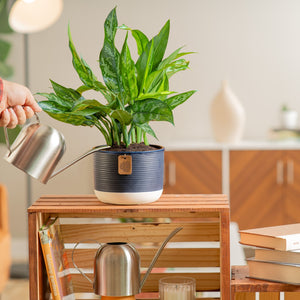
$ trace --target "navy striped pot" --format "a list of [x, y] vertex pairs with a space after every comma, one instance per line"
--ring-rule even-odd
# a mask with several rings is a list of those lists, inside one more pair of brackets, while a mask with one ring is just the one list
[[126, 205], [141, 204], [153, 202], [159, 199], [163, 190], [164, 166], [164, 147], [158, 146], [150, 145], [158, 149], [148, 151], [124, 152], [99, 150], [94, 153], [94, 180], [95, 194], [100, 201], [105, 203]]

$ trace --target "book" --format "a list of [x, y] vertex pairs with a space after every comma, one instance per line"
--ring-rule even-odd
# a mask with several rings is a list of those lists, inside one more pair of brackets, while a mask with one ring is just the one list
[[75, 300], [75, 296], [73, 290], [72, 280], [63, 241], [61, 236], [60, 229], [59, 218], [49, 218], [46, 224], [41, 227], [39, 231], [39, 235], [44, 259], [48, 278], [52, 297], [55, 300]]
[[266, 261], [261, 261], [253, 259], [248, 259], [249, 273], [249, 277], [262, 280], [272, 281], [289, 284], [300, 285], [300, 264], [294, 264], [282, 263]]
[[275, 141], [290, 140], [294, 140], [299, 141], [300, 137], [300, 129], [294, 129], [278, 128], [274, 128], [276, 129], [271, 129], [268, 134], [269, 140]]
[[300, 264], [300, 250], [287, 251], [275, 250], [259, 248], [256, 248], [255, 251], [255, 257], [254, 255], [255, 260], [266, 261], [270, 261], [282, 263], [299, 264]]
[[300, 249], [300, 222], [295, 224], [282, 225], [278, 226], [266, 227], [244, 230], [239, 230], [240, 236], [240, 243], [246, 245], [285, 251], [290, 250], [295, 250]]

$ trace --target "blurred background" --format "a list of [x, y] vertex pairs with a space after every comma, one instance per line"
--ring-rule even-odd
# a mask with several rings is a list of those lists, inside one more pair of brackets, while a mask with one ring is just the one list
[[[300, 2], [296, 0], [229, 0], [225, 1], [213, 0], [125, 0], [63, 0], [63, 11], [57, 22], [45, 30], [26, 35], [26, 44], [22, 33], [0, 33], [0, 39], [10, 42], [11, 46], [6, 62], [14, 71], [6, 79], [23, 84], [27, 82], [33, 93], [51, 91], [49, 78], [67, 87], [77, 88], [80, 84], [79, 78], [73, 68], [68, 43], [67, 29], [69, 23], [75, 47], [80, 54], [88, 63], [98, 78], [102, 80], [98, 64], [98, 59], [104, 36], [103, 27], [104, 20], [112, 8], [116, 5], [119, 23], [142, 31], [149, 37], [157, 34], [168, 18], [172, 22], [167, 54], [184, 45], [184, 50], [197, 52], [189, 56], [190, 70], [175, 75], [171, 81], [171, 89], [179, 92], [194, 89], [199, 91], [175, 112], [175, 127], [167, 123], [151, 125], [156, 128], [159, 141], [153, 141], [162, 145], [190, 143], [213, 140], [209, 114], [211, 102], [219, 89], [223, 80], [227, 81], [246, 111], [246, 123], [243, 140], [265, 140], [270, 128], [278, 126], [280, 108], [284, 103], [300, 112], [300, 39]], [[13, 243], [13, 258], [26, 258], [28, 187], [27, 175], [0, 159], [0, 182], [7, 186], [9, 195], [9, 213], [10, 227]], [[36, 201], [42, 194], [93, 194], [93, 173], [92, 158], [88, 157], [56, 177], [46, 185], [30, 179], [30, 202]], [[104, 140], [95, 128], [77, 127], [55, 121], [44, 113], [40, 113], [41, 121], [58, 129], [66, 138], [67, 150], [59, 166], [64, 165], [92, 147], [104, 143]], [[123, 41], [123, 34], [119, 32], [116, 39], [119, 47]], [[135, 57], [135, 43], [131, 37], [130, 46]], [[0, 145], [1, 157], [6, 151], [5, 145]], [[28, 71], [26, 79], [24, 67]]]

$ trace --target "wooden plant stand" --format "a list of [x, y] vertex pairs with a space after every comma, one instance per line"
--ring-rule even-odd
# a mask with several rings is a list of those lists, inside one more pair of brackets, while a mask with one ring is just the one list
[[284, 300], [300, 300], [300, 286], [293, 285], [262, 280], [251, 279], [247, 277], [248, 273], [248, 266], [233, 266], [232, 269], [231, 292], [231, 300], [256, 300], [256, 293], [259, 293], [259, 300], [280, 300], [280, 293], [284, 291]]
[[[141, 267], [148, 267], [158, 247], [173, 229], [180, 226], [184, 227], [171, 241], [158, 260], [142, 291], [142, 294], [136, 296], [137, 299], [158, 299], [158, 282], [161, 277], [177, 275], [195, 277], [197, 286], [198, 298], [203, 299], [200, 292], [205, 292], [219, 291], [220, 296], [212, 296], [216, 299], [229, 300], [230, 296], [229, 208], [229, 204], [225, 195], [163, 195], [157, 202], [150, 204], [125, 206], [109, 205], [99, 202], [94, 195], [66, 196], [43, 196], [28, 209], [29, 233], [30, 300], [44, 300], [49, 298], [49, 290], [47, 286], [47, 278], [37, 231], [49, 216], [59, 216], [61, 223], [61, 231], [68, 254], [69, 264], [73, 268], [71, 255], [73, 244], [85, 239], [94, 239], [101, 243], [114, 242], [127, 242], [135, 244], [141, 257]], [[80, 247], [75, 254], [75, 260], [78, 266], [85, 269], [93, 269], [94, 257], [97, 249], [84, 249]], [[72, 276], [76, 297], [81, 293], [93, 293], [92, 285], [81, 275], [74, 272]], [[120, 218], [125, 219], [128, 223], [120, 223]], [[86, 274], [92, 278], [94, 274]], [[209, 299], [206, 294], [204, 299]], [[111, 220], [107, 224], [107, 218]]]

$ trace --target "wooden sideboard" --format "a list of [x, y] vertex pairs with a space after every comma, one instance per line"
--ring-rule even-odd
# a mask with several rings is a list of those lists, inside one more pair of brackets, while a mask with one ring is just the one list
[[258, 143], [254, 142], [236, 145], [205, 144], [196, 146], [189, 145], [181, 148], [172, 147], [166, 151], [165, 156], [166, 161], [165, 192], [188, 193], [222, 193], [229, 196], [231, 209], [231, 221], [237, 222], [240, 229], [243, 229], [300, 222], [300, 217], [299, 213], [300, 203], [298, 199], [300, 195], [300, 143], [280, 143], [270, 142]]

